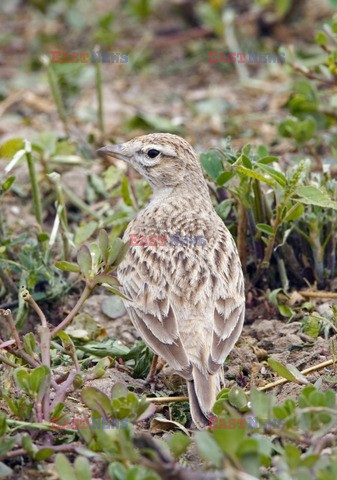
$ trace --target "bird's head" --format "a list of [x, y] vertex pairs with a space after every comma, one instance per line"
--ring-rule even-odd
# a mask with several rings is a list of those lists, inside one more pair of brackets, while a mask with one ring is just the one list
[[161, 188], [174, 187], [192, 179], [197, 183], [204, 181], [200, 165], [193, 149], [187, 141], [180, 137], [172, 134], [162, 133], [156, 133], [137, 137], [127, 142], [117, 145], [110, 145], [99, 149], [98, 153], [103, 156], [107, 155], [115, 158], [123, 160], [141, 174], [150, 184], [156, 190], [160, 190]]

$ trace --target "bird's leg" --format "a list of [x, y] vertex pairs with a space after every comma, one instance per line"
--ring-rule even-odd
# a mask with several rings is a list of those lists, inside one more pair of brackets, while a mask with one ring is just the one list
[[155, 391], [156, 387], [156, 376], [158, 361], [159, 358], [157, 354], [154, 354], [152, 362], [149, 373], [148, 374], [145, 381], [145, 385], [147, 386], [147, 385], [151, 386], [151, 390]]

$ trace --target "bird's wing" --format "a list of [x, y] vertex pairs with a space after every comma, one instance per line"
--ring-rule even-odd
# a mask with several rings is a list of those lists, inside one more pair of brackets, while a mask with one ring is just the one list
[[226, 230], [222, 229], [222, 235], [220, 235], [218, 242], [215, 243], [213, 252], [215, 264], [215, 269], [218, 274], [214, 279], [215, 283], [213, 287], [215, 294], [213, 330], [211, 348], [208, 369], [210, 373], [214, 373], [219, 370], [238, 339], [242, 330], [244, 320], [245, 312], [244, 280], [240, 261], [236, 247], [232, 238]]
[[149, 271], [148, 263], [143, 251], [141, 252], [138, 247], [131, 247], [128, 254], [119, 267], [118, 272], [118, 279], [122, 286], [122, 292], [130, 298], [132, 302], [124, 301], [129, 314], [134, 325], [138, 330], [144, 340], [156, 354], [162, 357], [183, 376], [188, 379], [191, 375], [191, 366], [180, 338], [177, 321], [174, 309], [170, 301], [170, 289], [165, 276], [160, 272], [156, 275], [153, 271]]
[[[118, 268], [118, 279], [122, 286], [123, 291], [133, 302], [124, 302], [132, 320], [145, 342], [183, 376], [187, 379], [191, 378], [192, 363], [197, 364], [202, 372], [217, 373], [241, 333], [244, 317], [244, 287], [242, 271], [236, 247], [230, 234], [218, 216], [211, 220], [214, 233], [206, 246], [197, 246], [198, 252], [182, 247], [161, 247], [130, 247], [127, 255]], [[188, 319], [191, 331], [186, 333], [186, 323], [182, 322], [183, 317]], [[185, 330], [183, 340], [181, 334], [181, 329]], [[180, 330], [177, 321], [177, 317], [180, 323]], [[219, 229], [214, 229], [217, 223]]]

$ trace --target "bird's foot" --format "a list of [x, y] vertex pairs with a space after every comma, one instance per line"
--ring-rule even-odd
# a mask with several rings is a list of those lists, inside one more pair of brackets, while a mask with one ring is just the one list
[[157, 376], [150, 371], [146, 378], [144, 383], [144, 387], [150, 387], [151, 392], [155, 392], [157, 388]]

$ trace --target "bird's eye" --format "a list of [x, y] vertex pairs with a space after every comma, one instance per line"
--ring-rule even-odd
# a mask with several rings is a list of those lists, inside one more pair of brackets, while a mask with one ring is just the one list
[[161, 153], [158, 150], [154, 149], [150, 149], [147, 153], [147, 154], [150, 158], [154, 158], [156, 157]]

